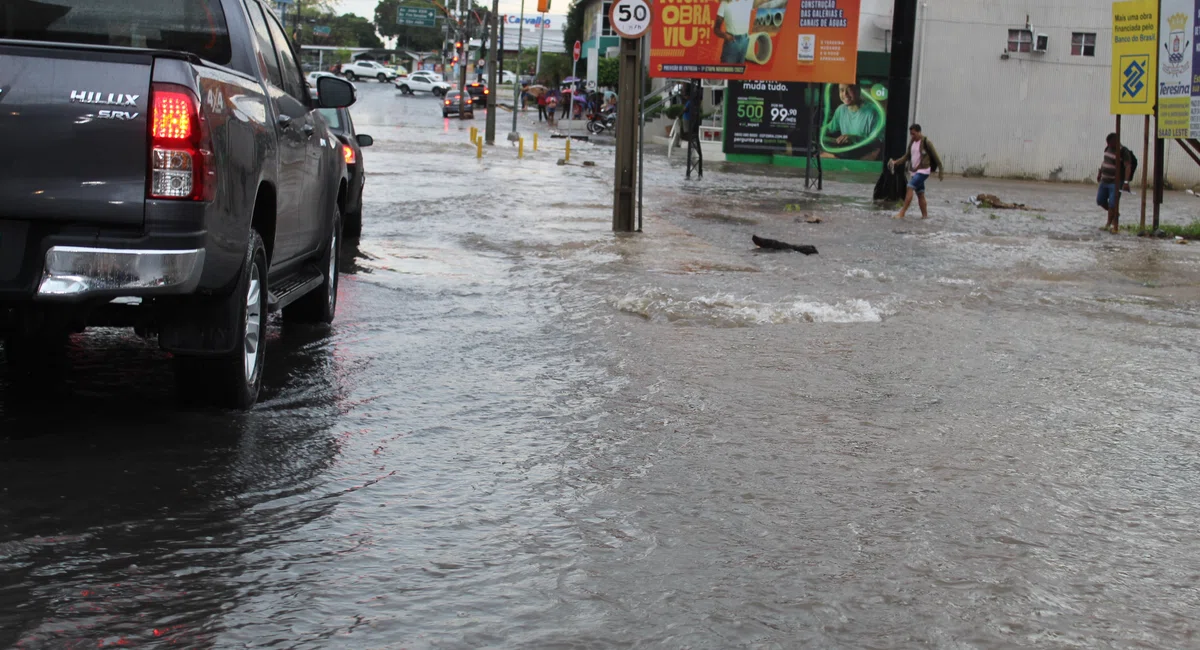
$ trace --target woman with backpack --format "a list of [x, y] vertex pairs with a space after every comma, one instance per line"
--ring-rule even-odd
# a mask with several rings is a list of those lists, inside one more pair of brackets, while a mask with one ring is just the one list
[[927, 202], [925, 195], [925, 182], [934, 172], [938, 174], [939, 180], [943, 180], [943, 166], [939, 156], [931, 141], [923, 135], [921, 125], [913, 124], [910, 128], [910, 140], [906, 154], [902, 158], [889, 160], [889, 169], [900, 163], [906, 163], [906, 170], [913, 172], [907, 186], [905, 202], [895, 219], [904, 219], [915, 194], [917, 197], [923, 220], [928, 218]]

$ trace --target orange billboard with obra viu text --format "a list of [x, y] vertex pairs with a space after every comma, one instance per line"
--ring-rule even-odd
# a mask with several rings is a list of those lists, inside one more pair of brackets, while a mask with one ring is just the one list
[[654, 77], [838, 83], [856, 83], [860, 0], [654, 0], [650, 55], [650, 74]]

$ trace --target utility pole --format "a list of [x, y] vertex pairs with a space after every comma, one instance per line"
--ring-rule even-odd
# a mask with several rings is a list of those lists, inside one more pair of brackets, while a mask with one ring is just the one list
[[302, 4], [302, 0], [296, 0], [296, 8], [295, 41], [298, 50], [302, 43], [303, 27], [303, 23], [301, 11]]
[[[496, 106], [497, 66], [498, 14], [499, 0], [493, 0], [491, 16], [490, 45], [487, 67], [488, 77], [487, 87], [489, 91], [487, 98], [487, 111], [485, 133], [485, 143], [493, 146], [495, 142], [496, 120]], [[517, 109], [514, 104], [514, 114]]]
[[[459, 88], [463, 94], [460, 98], [460, 101], [464, 101], [467, 97], [466, 92], [468, 58], [470, 54], [470, 41], [471, 25], [466, 11], [460, 11], [460, 19], [463, 33], [462, 44], [462, 51], [459, 58]], [[461, 118], [465, 119], [463, 111], [460, 109], [459, 113]]]
[[617, 143], [615, 176], [615, 190], [613, 212], [613, 232], [634, 232], [636, 160], [636, 122], [640, 106], [641, 89], [638, 84], [639, 78], [637, 69], [639, 46], [638, 40], [622, 37], [619, 58], [619, 84], [616, 138]]
[[519, 138], [519, 133], [517, 128], [518, 114], [516, 108], [519, 103], [520, 93], [520, 85], [519, 80], [521, 73], [520, 65], [522, 52], [522, 45], [524, 18], [525, 0], [522, 0], [521, 5], [520, 20], [518, 24], [517, 70], [518, 79], [518, 83], [514, 84], [514, 105], [512, 124], [512, 130], [507, 138], [511, 142], [516, 142]]
[[535, 73], [535, 80], [540, 74], [540, 68], [542, 57], [544, 36], [547, 26], [545, 22], [545, 13], [541, 13], [541, 17], [542, 21], [539, 25], [539, 35]]

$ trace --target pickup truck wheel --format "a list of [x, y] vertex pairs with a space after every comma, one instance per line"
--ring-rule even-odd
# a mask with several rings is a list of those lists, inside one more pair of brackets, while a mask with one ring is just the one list
[[341, 209], [335, 206], [331, 232], [321, 264], [324, 275], [324, 281], [321, 286], [313, 290], [284, 309], [283, 315], [286, 321], [294, 323], [311, 324], [327, 324], [333, 321], [336, 311], [342, 226]]
[[347, 71], [345, 75], [347, 80], [353, 82], [357, 80], [357, 75], [352, 71]]
[[11, 370], [27, 373], [35, 373], [40, 370], [55, 365], [65, 354], [68, 338], [68, 332], [53, 329], [49, 331], [26, 334], [10, 334], [3, 339], [5, 358]]
[[387, 81], [387, 76], [383, 73], [379, 73], [377, 76], [377, 80], [381, 83], [386, 83]]
[[414, 93], [410, 89], [408, 85], [403, 85], [399, 87], [402, 93], [403, 94], [410, 95]]
[[345, 215], [343, 224], [343, 233], [349, 237], [360, 237], [362, 230], [362, 192], [359, 193], [356, 211]]
[[438, 88], [434, 88], [432, 92], [436, 97], [440, 98], [445, 96], [446, 92], [444, 89]]
[[237, 343], [231, 352], [217, 357], [194, 357], [178, 356], [174, 359], [177, 387], [182, 397], [222, 407], [245, 410], [254, 405], [261, 389], [266, 347], [267, 305], [268, 294], [266, 253], [263, 241], [257, 232], [252, 231], [236, 288], [218, 309], [236, 311], [241, 328], [236, 334]]

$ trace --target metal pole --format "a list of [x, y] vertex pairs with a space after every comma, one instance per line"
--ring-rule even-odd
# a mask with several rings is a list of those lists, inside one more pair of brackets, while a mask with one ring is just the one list
[[[1147, 201], [1147, 187], [1148, 165], [1143, 165], [1142, 188], [1140, 217], [1139, 232], [1144, 232], [1146, 223]], [[1149, 160], [1149, 143], [1151, 123], [1150, 122], [1150, 116], [1146, 114], [1144, 125], [1143, 152], [1142, 160]]]
[[1116, 115], [1116, 133], [1118, 144], [1116, 155], [1117, 167], [1115, 181], [1115, 190], [1109, 212], [1109, 225], [1115, 233], [1119, 228], [1119, 213], [1121, 190], [1123, 185], [1124, 175], [1124, 162], [1122, 153], [1123, 145], [1121, 142], [1121, 128], [1122, 122], [1121, 115]]
[[617, 116], [616, 136], [617, 140], [615, 174], [613, 216], [613, 232], [634, 232], [634, 207], [637, 158], [635, 154], [636, 122], [639, 105], [640, 90], [638, 86], [637, 69], [639, 44], [637, 40], [622, 38], [620, 48], [619, 105]]
[[[638, 209], [637, 232], [643, 232], [643, 202], [644, 138], [645, 114], [643, 101], [638, 101], [638, 108], [639, 123], [638, 142]], [[638, 89], [644, 88], [645, 74], [643, 59], [643, 47], [638, 47]]]
[[[1154, 150], [1154, 196], [1152, 216], [1152, 229], [1156, 234], [1160, 225], [1160, 208], [1163, 201], [1164, 176], [1165, 168], [1165, 140], [1156, 136]], [[1156, 118], [1156, 129], [1159, 125], [1157, 116]]]
[[540, 72], [540, 68], [543, 48], [544, 36], [547, 26], [545, 22], [545, 13], [541, 13], [541, 17], [542, 21], [539, 26], [539, 35], [535, 73], [535, 81]]
[[[495, 142], [496, 120], [496, 102], [497, 72], [498, 8], [499, 0], [493, 0], [490, 30], [490, 46], [487, 66], [488, 72], [488, 78], [487, 87], [489, 91], [487, 98], [487, 113], [485, 131], [485, 143], [493, 146]], [[514, 103], [514, 112], [518, 109]]]
[[[567, 104], [568, 112], [568, 132], [567, 136], [568, 140], [572, 138], [573, 117], [578, 86], [578, 82], [575, 80], [570, 96]], [[572, 72], [572, 78], [577, 78], [577, 65], [578, 61], [577, 59], [573, 61]]]
[[512, 131], [508, 137], [509, 141], [517, 141], [520, 137], [517, 129], [518, 113], [516, 109], [519, 102], [520, 86], [519, 80], [521, 72], [521, 61], [523, 38], [523, 33], [525, 1], [521, 0], [521, 5], [520, 20], [518, 26], [517, 66], [518, 83], [514, 83], [514, 97], [512, 127]]

